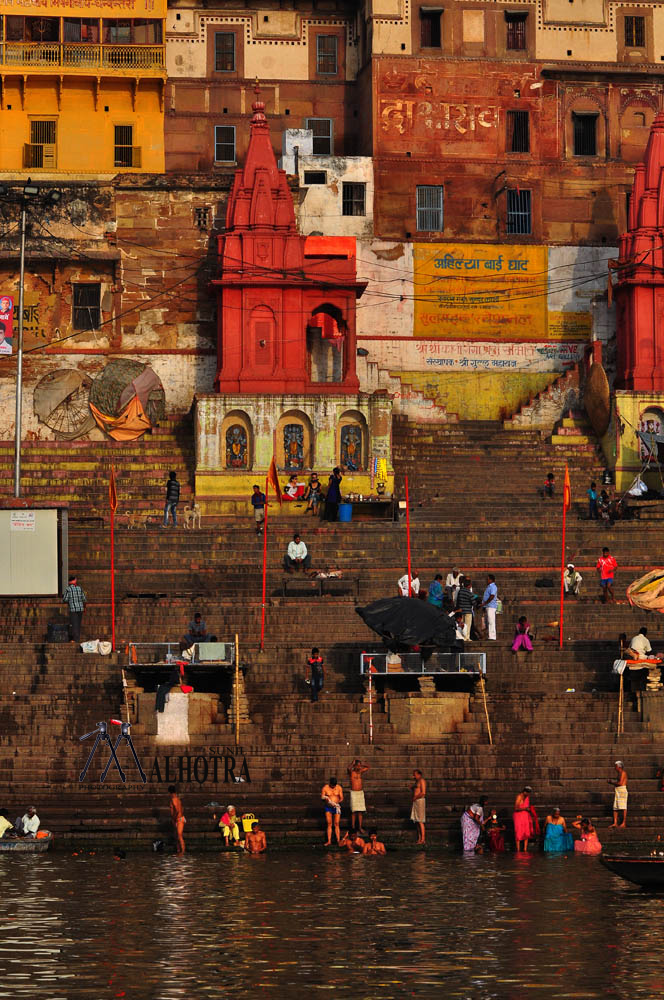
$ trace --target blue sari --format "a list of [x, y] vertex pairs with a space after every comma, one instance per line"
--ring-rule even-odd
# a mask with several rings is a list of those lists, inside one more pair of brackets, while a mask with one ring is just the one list
[[442, 608], [443, 598], [443, 587], [440, 581], [434, 580], [429, 586], [427, 602], [439, 608]]
[[570, 851], [574, 849], [574, 843], [572, 833], [566, 833], [562, 825], [556, 825], [547, 823], [544, 842], [544, 851], [552, 853]]

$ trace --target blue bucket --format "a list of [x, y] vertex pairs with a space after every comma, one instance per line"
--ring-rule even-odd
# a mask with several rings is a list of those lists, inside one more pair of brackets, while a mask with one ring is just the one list
[[350, 522], [352, 519], [352, 504], [346, 503], [340, 503], [338, 509], [338, 522]]

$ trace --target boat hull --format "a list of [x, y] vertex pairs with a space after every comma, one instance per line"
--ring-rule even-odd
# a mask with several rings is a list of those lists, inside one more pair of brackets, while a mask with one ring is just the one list
[[0, 853], [42, 853], [47, 851], [53, 840], [53, 836], [50, 832], [47, 837], [43, 837], [39, 839], [0, 839]]
[[643, 887], [664, 889], [664, 857], [632, 857], [624, 855], [603, 855], [600, 860], [609, 870], [628, 881]]

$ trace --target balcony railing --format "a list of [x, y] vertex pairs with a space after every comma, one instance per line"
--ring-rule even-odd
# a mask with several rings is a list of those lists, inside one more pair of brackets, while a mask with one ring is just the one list
[[0, 66], [8, 66], [44, 68], [59, 67], [75, 69], [151, 70], [162, 70], [164, 66], [164, 45], [125, 45], [47, 42], [32, 43], [16, 42], [0, 42]]

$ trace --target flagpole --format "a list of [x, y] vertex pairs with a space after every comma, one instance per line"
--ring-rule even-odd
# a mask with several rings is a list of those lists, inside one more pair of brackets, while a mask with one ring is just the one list
[[263, 557], [262, 580], [262, 600], [261, 629], [260, 650], [263, 651], [264, 647], [265, 616], [266, 596], [266, 565], [267, 543], [268, 502], [269, 480], [269, 476], [266, 476], [265, 501], [263, 528]]
[[408, 475], [405, 475], [406, 510], [407, 544], [408, 593], [408, 597], [412, 597], [411, 561], [410, 527], [409, 498], [409, 492]]
[[568, 465], [566, 463], [564, 484], [563, 491], [563, 513], [562, 528], [561, 561], [560, 598], [559, 629], [559, 648], [563, 648], [564, 610], [564, 580], [565, 562], [566, 514], [571, 500], [570, 493]]
[[112, 467], [111, 476], [111, 480], [109, 489], [110, 509], [110, 563], [111, 585], [111, 614], [112, 650], [116, 651], [115, 632], [115, 585], [114, 574], [115, 570], [114, 563], [114, 525], [115, 511], [117, 504], [114, 469]]

